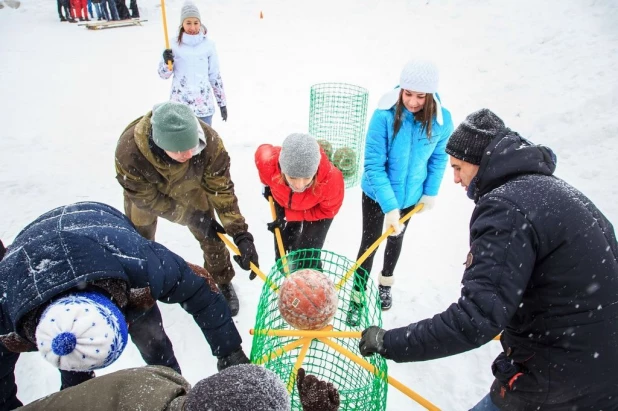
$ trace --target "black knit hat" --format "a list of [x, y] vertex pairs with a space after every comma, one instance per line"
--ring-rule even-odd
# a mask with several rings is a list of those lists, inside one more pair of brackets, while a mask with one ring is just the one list
[[290, 398], [286, 388], [279, 378], [271, 371], [259, 366], [251, 364], [243, 364], [224, 369], [220, 372], [198, 382], [187, 394], [184, 406], [184, 411], [222, 410], [233, 411], [251, 410], [258, 411], [290, 411]]
[[487, 147], [496, 136], [506, 128], [504, 123], [498, 116], [488, 109], [485, 108], [468, 115], [464, 121], [457, 127], [450, 137], [446, 147], [446, 153], [460, 160], [476, 165], [480, 165], [484, 152]]

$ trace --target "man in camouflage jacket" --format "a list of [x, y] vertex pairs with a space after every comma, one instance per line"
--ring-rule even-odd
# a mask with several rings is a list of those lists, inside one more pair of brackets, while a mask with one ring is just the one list
[[[231, 282], [235, 274], [225, 244], [218, 238], [218, 233], [224, 231], [233, 238], [240, 251], [240, 256], [234, 256], [241, 268], [249, 271], [251, 262], [258, 266], [258, 256], [250, 233], [239, 208], [230, 174], [230, 159], [221, 139], [215, 131], [204, 123], [199, 121], [188, 107], [179, 103], [169, 102], [161, 105], [131, 123], [122, 134], [118, 143], [115, 156], [116, 178], [124, 190], [125, 213], [144, 237], [154, 241], [158, 216], [186, 226], [199, 242], [204, 254], [205, 267], [213, 277], [228, 302], [233, 316], [238, 312], [238, 300]], [[216, 211], [223, 227], [216, 222], [214, 211]]]

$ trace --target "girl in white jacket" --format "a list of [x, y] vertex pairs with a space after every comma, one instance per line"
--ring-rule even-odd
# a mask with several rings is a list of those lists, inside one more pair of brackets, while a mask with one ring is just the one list
[[[185, 104], [192, 108], [196, 116], [211, 126], [215, 108], [211, 88], [217, 101], [223, 121], [227, 120], [226, 98], [219, 69], [219, 64], [214, 42], [206, 36], [207, 29], [202, 26], [199, 10], [193, 3], [186, 2], [181, 9], [181, 23], [177, 40], [170, 49], [165, 49], [158, 71], [161, 78], [167, 79], [173, 75], [173, 81], [169, 100]], [[171, 71], [168, 67], [168, 60], [174, 65]]]

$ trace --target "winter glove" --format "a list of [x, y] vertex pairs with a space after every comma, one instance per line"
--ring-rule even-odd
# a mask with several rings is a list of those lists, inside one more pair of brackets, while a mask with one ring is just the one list
[[384, 231], [388, 230], [392, 226], [394, 230], [391, 236], [396, 236], [402, 233], [405, 226], [399, 223], [399, 219], [401, 218], [399, 209], [395, 209], [390, 211], [385, 214], [384, 223]]
[[[240, 255], [235, 255], [234, 259], [237, 263], [242, 269], [247, 271], [251, 269], [250, 264], [252, 261], [259, 268], [258, 259], [258, 255], [254, 243], [254, 239], [252, 235], [248, 232], [243, 232], [234, 236], [234, 241], [240, 251]], [[255, 278], [255, 274], [251, 272], [250, 278], [251, 280]]]
[[163, 59], [165, 63], [167, 63], [171, 61], [172, 63], [174, 62], [174, 58], [173, 51], [170, 49], [165, 49], [163, 53]]
[[418, 202], [418, 203], [422, 203], [424, 204], [423, 208], [419, 211], [416, 213], [419, 214], [430, 210], [434, 207], [436, 199], [436, 196], [434, 196], [422, 195], [422, 196]]
[[229, 367], [236, 365], [245, 364], [249, 364], [250, 361], [245, 354], [242, 349], [243, 348], [238, 348], [237, 350], [226, 356], [218, 356], [217, 369], [219, 372]]
[[223, 107], [220, 107], [221, 116], [223, 121], [226, 122], [227, 118], [227, 110], [226, 106], [221, 106]]
[[275, 233], [275, 229], [278, 228], [281, 230], [285, 229], [286, 222], [285, 218], [278, 216], [275, 220], [269, 223], [267, 223], [267, 228], [270, 232]]
[[[272, 193], [270, 187], [265, 185], [263, 188], [262, 194], [267, 201], [269, 201], [269, 197], [272, 197]], [[273, 196], [273, 200], [274, 202], [274, 198]]]
[[204, 234], [206, 238], [213, 239], [219, 239], [218, 233], [225, 234], [225, 229], [216, 220], [212, 218], [207, 215], [201, 214], [196, 214], [192, 219], [189, 225], [191, 225]]
[[385, 357], [386, 355], [386, 350], [383, 344], [384, 335], [386, 331], [379, 327], [375, 326], [371, 326], [363, 331], [361, 335], [361, 339], [359, 343], [360, 354], [366, 357], [371, 356], [375, 353], [377, 353]]
[[303, 411], [335, 411], [339, 409], [340, 402], [339, 393], [332, 383], [320, 380], [313, 375], [309, 375], [305, 376], [305, 369], [299, 368], [297, 375], [297, 385]]
[[6, 249], [2, 241], [0, 239], [0, 261], [2, 260], [6, 252]]

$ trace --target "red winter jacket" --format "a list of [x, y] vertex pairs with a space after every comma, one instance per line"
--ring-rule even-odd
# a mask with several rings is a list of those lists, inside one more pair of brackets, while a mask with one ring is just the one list
[[345, 187], [342, 173], [329, 160], [325, 153], [321, 149], [321, 158], [314, 184], [301, 193], [294, 193], [284, 180], [279, 164], [279, 159], [281, 147], [268, 144], [260, 145], [255, 154], [255, 161], [259, 174], [261, 182], [270, 187], [273, 199], [285, 209], [285, 216], [287, 221], [315, 221], [325, 219], [333, 219], [342, 205]]

